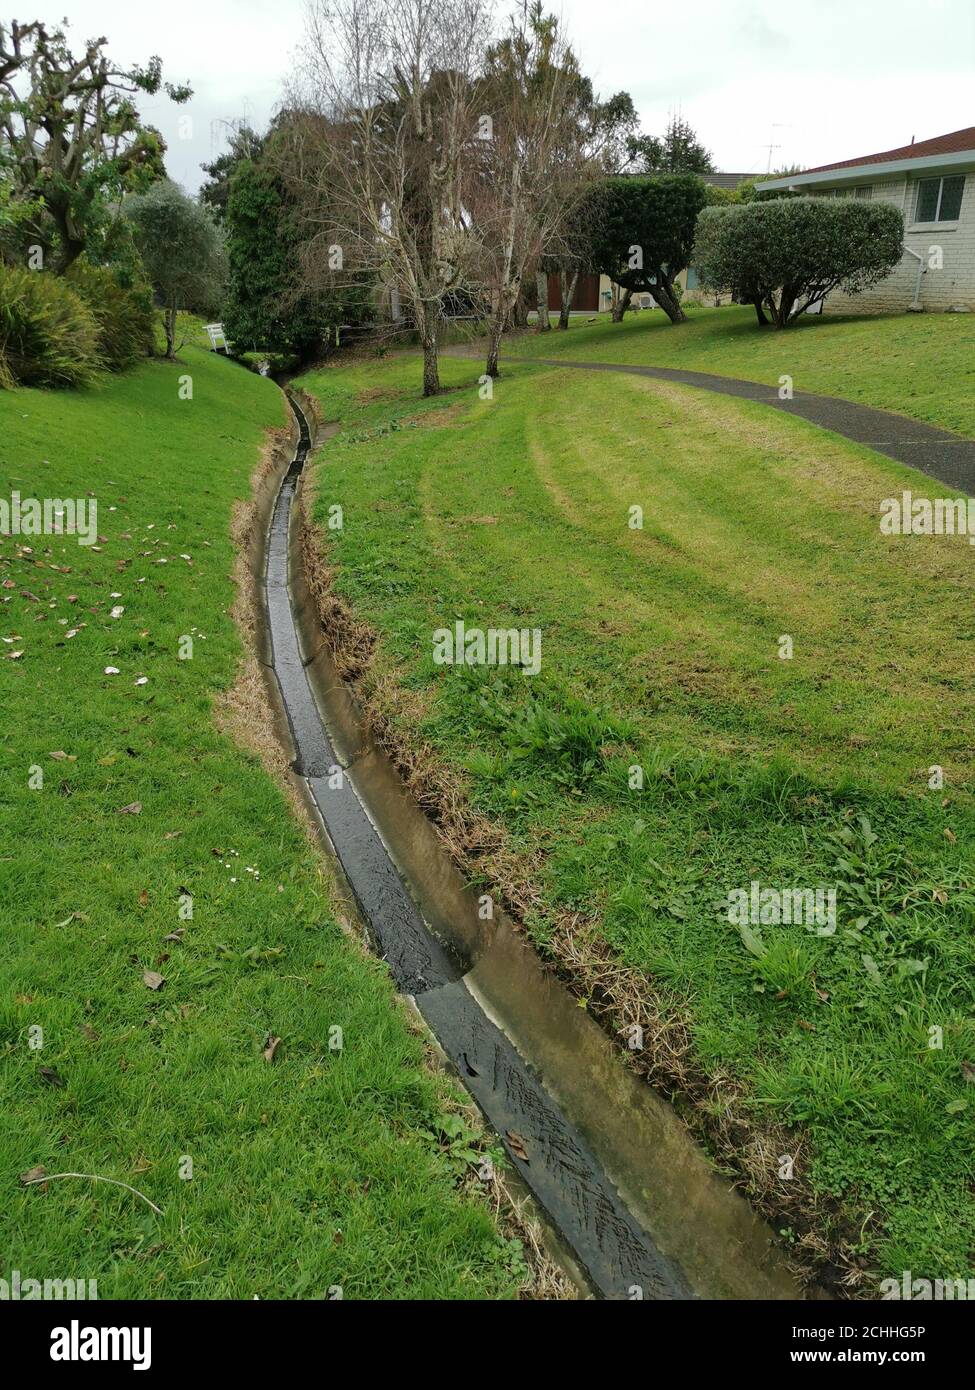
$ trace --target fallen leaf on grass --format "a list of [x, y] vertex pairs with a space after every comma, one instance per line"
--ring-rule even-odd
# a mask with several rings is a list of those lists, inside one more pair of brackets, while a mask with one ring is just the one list
[[505, 1132], [510, 1147], [515, 1156], [527, 1163], [530, 1161], [523, 1137], [515, 1131], [509, 1129]]
[[120, 814], [129, 814], [136, 815], [141, 814], [142, 808], [142, 804], [139, 802], [133, 802], [119, 809], [117, 813]]
[[957, 837], [951, 829], [946, 827], [944, 830], [944, 836], [951, 844], [955, 844], [957, 841]]
[[56, 1087], [64, 1087], [66, 1083], [60, 1075], [55, 1069], [48, 1067], [40, 1067], [39, 1074], [45, 1082]]
[[964, 1059], [961, 1063], [962, 1074], [966, 1082], [970, 1084], [975, 1084], [975, 1066]]
[[[38, 1165], [33, 1168], [20, 1175], [20, 1181], [24, 1184], [34, 1184], [38, 1183], [40, 1179], [44, 1177], [47, 1171], [45, 1165]], [[41, 1187], [41, 1191], [47, 1191], [46, 1184]]]
[[143, 976], [144, 984], [150, 989], [156, 991], [160, 989], [164, 985], [165, 981], [164, 977], [156, 971], [152, 970], [145, 970]]
[[69, 925], [74, 919], [87, 920], [86, 916], [77, 912], [72, 912], [63, 920], [55, 924], [55, 930], [63, 928]]
[[64, 750], [56, 750], [49, 753], [49, 758], [59, 761], [65, 760], [72, 761], [76, 761], [77, 757], [74, 755], [68, 755]]
[[264, 1060], [270, 1063], [274, 1060], [275, 1054], [282, 1040], [281, 1038], [273, 1035], [269, 1035], [263, 1053]]

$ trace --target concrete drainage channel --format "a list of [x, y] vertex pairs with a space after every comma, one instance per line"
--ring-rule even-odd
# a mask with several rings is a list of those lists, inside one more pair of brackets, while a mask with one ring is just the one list
[[387, 961], [398, 989], [412, 1000], [463, 1083], [503, 1142], [552, 1239], [552, 1253], [583, 1288], [606, 1299], [803, 1298], [767, 1227], [740, 1196], [716, 1176], [670, 1107], [625, 1067], [614, 1045], [542, 963], [501, 912], [482, 922], [476, 896], [464, 882], [426, 818], [369, 736], [331, 659], [303, 572], [296, 496], [312, 439], [306, 414], [289, 394], [299, 434], [287, 473], [272, 480], [257, 503], [262, 543], [252, 571], [263, 598], [267, 629], [258, 634], [261, 658], [277, 680], [281, 737], [289, 741], [303, 792], [329, 842], [377, 952]]

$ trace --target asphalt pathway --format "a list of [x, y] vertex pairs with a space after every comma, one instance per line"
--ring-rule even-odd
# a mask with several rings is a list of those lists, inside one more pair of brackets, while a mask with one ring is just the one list
[[951, 432], [886, 411], [829, 396], [795, 392], [792, 399], [780, 399], [777, 387], [740, 379], [689, 370], [640, 365], [505, 355], [507, 361], [530, 363], [549, 367], [630, 374], [668, 381], [764, 404], [801, 418], [912, 467], [961, 492], [975, 496], [975, 440], [966, 439]]

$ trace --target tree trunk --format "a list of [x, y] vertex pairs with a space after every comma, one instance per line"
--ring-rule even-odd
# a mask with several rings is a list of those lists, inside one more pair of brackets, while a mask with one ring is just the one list
[[166, 306], [164, 313], [164, 323], [166, 342], [166, 359], [172, 361], [176, 356], [175, 350], [176, 322], [177, 309], [175, 303], [171, 303]]
[[672, 324], [686, 322], [686, 315], [674, 290], [673, 280], [663, 272], [658, 270], [657, 275], [657, 281], [654, 287], [654, 296], [670, 320]]
[[575, 269], [570, 278], [565, 271], [560, 271], [561, 306], [558, 326], [560, 330], [567, 330], [569, 326], [571, 309], [579, 276], [579, 270]]
[[433, 396], [440, 393], [438, 332], [439, 302], [434, 308], [424, 304], [422, 314], [421, 339], [423, 350], [423, 397]]
[[503, 312], [496, 311], [491, 320], [489, 330], [488, 352], [486, 366], [486, 375], [497, 380], [500, 374], [499, 367], [499, 350], [504, 326], [505, 316]]
[[512, 312], [512, 326], [516, 329], [525, 329], [528, 325], [528, 305], [524, 293], [523, 288], [519, 293]]
[[760, 296], [757, 296], [751, 301], [754, 306], [758, 322], [760, 326], [768, 326], [769, 320], [764, 310]]
[[74, 233], [73, 224], [68, 205], [55, 199], [49, 201], [48, 206], [58, 231], [58, 247], [53, 266], [54, 273], [59, 276], [63, 276], [69, 268], [85, 249], [85, 240]]
[[539, 270], [536, 275], [537, 315], [537, 332], [543, 333], [551, 330], [551, 325], [548, 308], [547, 275]]
[[629, 306], [633, 293], [631, 289], [626, 289], [613, 306], [612, 313], [612, 322], [617, 323], [622, 322], [626, 310]]
[[795, 303], [795, 296], [790, 286], [783, 286], [776, 304], [774, 297], [770, 297], [769, 306], [772, 316], [775, 329], [781, 329], [789, 325]]
[[53, 268], [55, 274], [62, 277], [70, 267], [85, 249], [85, 243], [81, 241], [61, 239], [59, 250]]

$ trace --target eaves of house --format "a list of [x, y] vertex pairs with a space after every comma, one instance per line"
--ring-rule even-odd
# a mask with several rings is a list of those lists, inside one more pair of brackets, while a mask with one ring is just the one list
[[966, 172], [975, 168], [975, 126], [930, 139], [885, 151], [806, 170], [799, 174], [764, 180], [755, 185], [758, 191], [800, 190], [820, 185], [839, 186], [902, 173], [922, 173], [928, 170]]

